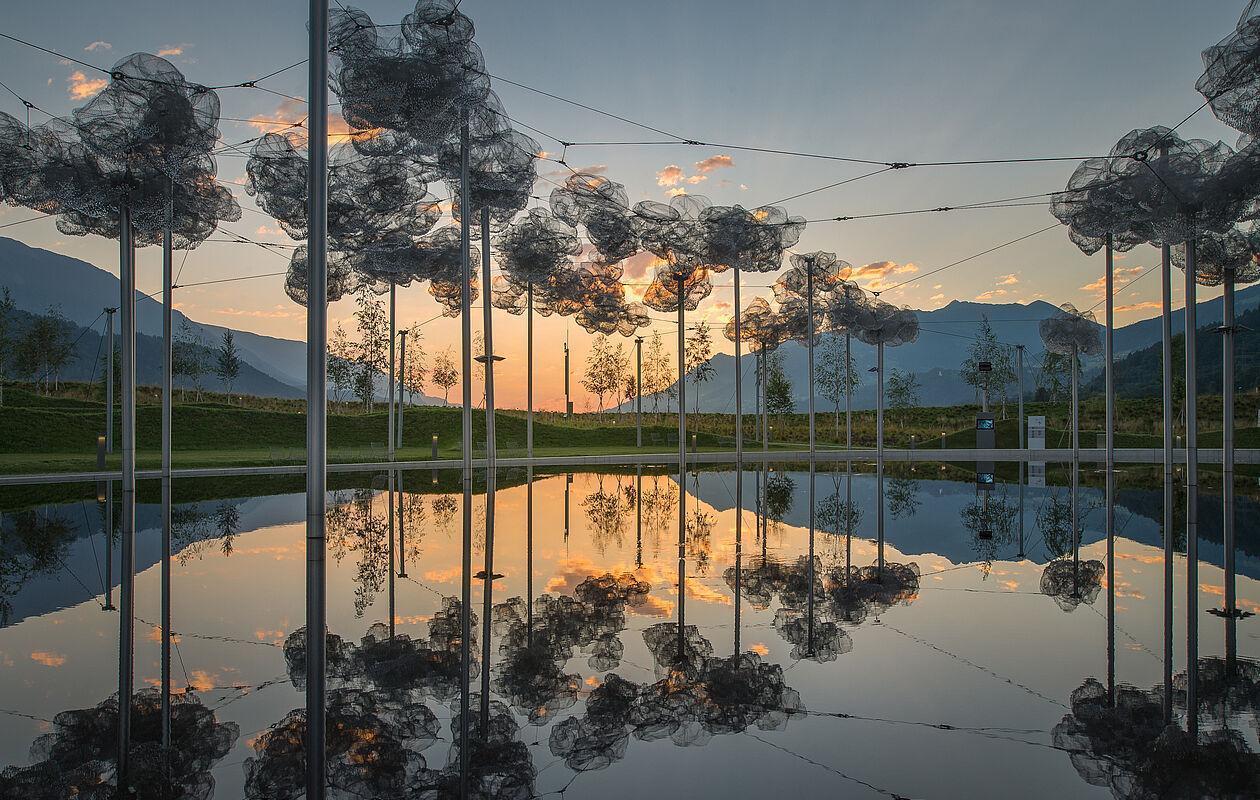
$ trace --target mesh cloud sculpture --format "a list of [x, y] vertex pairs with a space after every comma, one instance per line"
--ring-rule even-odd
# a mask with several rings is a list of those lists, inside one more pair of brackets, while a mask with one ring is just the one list
[[[1247, 232], [1236, 227], [1223, 234], [1207, 234], [1196, 238], [1195, 280], [1201, 286], [1220, 286], [1232, 278], [1234, 283], [1252, 283], [1260, 279], [1260, 265], [1254, 258], [1260, 251], [1260, 233], [1253, 229]], [[1184, 271], [1187, 267], [1184, 245], [1172, 248], [1173, 264]]]
[[1092, 605], [1097, 598], [1101, 590], [1102, 581], [1106, 573], [1105, 565], [1099, 560], [1076, 561], [1066, 558], [1051, 560], [1043, 570], [1040, 582], [1040, 590], [1042, 594], [1053, 598], [1063, 611], [1070, 612], [1082, 604]]
[[498, 258], [503, 275], [512, 286], [520, 291], [535, 290], [545, 293], [552, 284], [553, 277], [581, 252], [581, 243], [576, 231], [569, 222], [541, 208], [534, 208], [511, 224], [494, 239], [493, 248]]
[[575, 227], [581, 225], [585, 230], [601, 261], [608, 264], [618, 263], [638, 252], [640, 243], [631, 218], [627, 194], [624, 186], [605, 177], [586, 173], [576, 173], [567, 178], [565, 183], [552, 191], [549, 200], [552, 213], [558, 218]]
[[[191, 693], [172, 696], [170, 749], [164, 750], [161, 744], [161, 703], [158, 689], [144, 689], [132, 698], [133, 735], [127, 787], [121, 793], [137, 797], [168, 797], [177, 800], [206, 800], [213, 795], [215, 783], [210, 770], [231, 751], [240, 731], [235, 722], [222, 722]], [[0, 796], [16, 798], [104, 798], [116, 796], [120, 787], [114, 786], [118, 705], [113, 697], [92, 708], [60, 712], [53, 718], [51, 731], [40, 736], [31, 747], [32, 765], [9, 768], [0, 773]]]
[[[333, 797], [398, 796], [404, 794], [410, 778], [426, 769], [426, 762], [420, 751], [432, 744], [439, 731], [434, 714], [425, 706], [416, 704], [392, 708], [374, 693], [350, 688], [328, 691], [326, 705], [327, 732], [326, 738], [327, 780]], [[297, 798], [305, 795], [307, 722], [305, 709], [295, 709], [265, 731], [252, 743], [254, 755], [245, 760], [245, 797], [251, 800]]]
[[1089, 784], [1110, 789], [1113, 796], [1122, 800], [1151, 800], [1168, 797], [1249, 797], [1260, 793], [1260, 755], [1251, 751], [1242, 735], [1227, 728], [1202, 734], [1197, 742], [1177, 725], [1164, 726], [1161, 689], [1144, 690], [1127, 686], [1116, 686], [1114, 705], [1107, 688], [1092, 677], [1071, 693], [1071, 710], [1052, 731], [1054, 747], [1067, 751], [1077, 772]]
[[[491, 700], [485, 729], [480, 715], [474, 715], [469, 722], [468, 742], [465, 746], [457, 707], [452, 709], [451, 734], [454, 741], [443, 769], [420, 769], [409, 782], [404, 796], [426, 798], [458, 798], [464, 796], [481, 800], [526, 800], [537, 796], [534, 785], [536, 772], [528, 746], [518, 738], [519, 726], [509, 708], [501, 701]], [[468, 749], [467, 795], [461, 795], [461, 751], [466, 745]], [[473, 694], [472, 703], [479, 704], [479, 694]]]
[[1260, 30], [1260, 15], [1255, 3], [1248, 3], [1233, 32], [1218, 43], [1204, 50], [1202, 56], [1205, 70], [1194, 86], [1206, 99], [1216, 117], [1226, 124], [1251, 136], [1260, 135]]
[[1060, 306], [1059, 313], [1054, 316], [1043, 319], [1039, 322], [1039, 332], [1046, 350], [1057, 354], [1072, 356], [1093, 356], [1101, 353], [1101, 342], [1097, 323], [1092, 313], [1078, 311], [1070, 302]]

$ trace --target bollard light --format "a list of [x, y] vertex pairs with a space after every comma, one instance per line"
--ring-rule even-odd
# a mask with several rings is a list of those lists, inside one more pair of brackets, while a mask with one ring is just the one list
[[[431, 438], [431, 458], [435, 461], [438, 457], [438, 434], [433, 434]], [[436, 483], [436, 477], [435, 480]]]

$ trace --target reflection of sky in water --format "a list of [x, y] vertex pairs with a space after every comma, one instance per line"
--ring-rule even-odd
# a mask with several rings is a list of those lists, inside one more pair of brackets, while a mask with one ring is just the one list
[[[801, 787], [860, 797], [880, 795], [872, 786], [911, 797], [1107, 796], [1080, 779], [1065, 753], [1047, 746], [1072, 692], [1088, 677], [1106, 678], [1106, 592], [1067, 614], [1038, 588], [1049, 556], [1038, 525], [1038, 510], [1064, 495], [1064, 488], [1024, 489], [1025, 559], [1017, 560], [1018, 487], [999, 482], [989, 507], [1006, 510], [993, 541], [982, 541], [964, 521], [978, 494], [971, 483], [929, 479], [935, 472], [923, 469], [913, 482], [888, 480], [887, 560], [917, 565], [922, 575], [917, 596], [844, 628], [850, 642], [833, 661], [792, 660], [793, 647], [774, 627], [779, 595], [763, 611], [741, 601], [741, 646], [784, 668], [784, 680], [813, 715], [792, 717], [782, 729], [714, 737], [702, 748], [678, 748], [668, 741], [630, 741], [624, 759], [577, 778], [568, 796], [674, 796], [679, 785], [704, 786], [704, 796], [752, 796]], [[205, 703], [241, 727], [235, 749], [213, 769], [220, 797], [239, 796], [251, 741], [304, 700], [287, 675], [281, 644], [304, 621], [303, 495], [291, 493], [178, 505], [172, 612], [179, 643], [173, 665], [176, 687], [194, 686]], [[101, 610], [105, 558], [99, 507], [78, 502], [39, 508], [33, 521], [61, 520], [62, 547], [45, 573], [5, 580], [11, 623], [0, 631], [0, 708], [13, 712], [0, 727], [0, 764], [27, 764], [29, 746], [58, 711], [93, 706], [116, 689], [117, 615]], [[668, 475], [643, 475], [641, 529], [636, 529], [635, 475], [575, 474], [569, 493], [567, 538], [564, 475], [538, 477], [534, 487], [534, 591], [569, 595], [592, 574], [632, 572], [652, 587], [647, 599], [627, 609], [620, 676], [643, 685], [657, 680], [642, 631], [677, 614], [676, 480]], [[1162, 557], [1157, 490], [1121, 490], [1116, 515], [1117, 680], [1147, 689], [1161, 681]], [[385, 492], [343, 490], [329, 504], [329, 629], [354, 644], [388, 615], [388, 525]], [[733, 651], [734, 596], [723, 574], [735, 563], [734, 473], [708, 472], [689, 480], [686, 617], [724, 658]], [[406, 571], [395, 587], [397, 631], [421, 638], [444, 597], [460, 594], [460, 496], [428, 493], [429, 473], [409, 475], [404, 504]], [[792, 471], [792, 504], [760, 540], [755, 517], [757, 475], [744, 474], [743, 567], [767, 558], [792, 565], [808, 550], [806, 473]], [[153, 685], [159, 675], [158, 593], [158, 507], [144, 504], [138, 511], [137, 685]], [[526, 488], [505, 476], [496, 498], [495, 602], [526, 594]], [[1201, 656], [1221, 654], [1223, 624], [1205, 612], [1221, 603], [1219, 506], [1206, 497], [1200, 572]], [[860, 515], [850, 553], [855, 567], [875, 562], [875, 480], [860, 474], [851, 493]], [[547, 751], [551, 723], [520, 732], [534, 758], [539, 794], [563, 788], [574, 775]], [[1260, 565], [1249, 515], [1240, 512], [1239, 605], [1260, 611]], [[1105, 559], [1100, 491], [1082, 489], [1083, 559]], [[813, 543], [823, 571], [845, 564], [844, 540], [819, 530]], [[606, 678], [579, 651], [561, 668], [580, 677], [582, 699]], [[450, 710], [430, 703], [442, 723], [441, 740], [424, 754], [432, 767], [444, 765]], [[474, 497], [474, 570], [481, 568], [485, 497]], [[1239, 624], [1240, 655], [1260, 656], [1260, 637], [1250, 619]], [[845, 489], [843, 477], [819, 470], [816, 500]], [[1251, 716], [1231, 722], [1256, 748], [1256, 721]], [[1184, 618], [1173, 632], [1178, 671], [1183, 668]], [[1183, 608], [1184, 559], [1175, 564], [1178, 615]], [[5, 531], [33, 522], [8, 516]], [[555, 716], [582, 715], [583, 701]], [[474, 602], [480, 615], [481, 583], [474, 581]], [[985, 731], [941, 730], [937, 723]]]

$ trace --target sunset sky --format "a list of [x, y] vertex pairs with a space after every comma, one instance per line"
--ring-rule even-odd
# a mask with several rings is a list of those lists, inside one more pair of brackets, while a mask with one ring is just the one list
[[[1202, 69], [1199, 52], [1233, 30], [1241, 2], [919, 2], [796, 0], [773, 4], [742, 0], [517, 2], [464, 0], [460, 9], [473, 18], [490, 73], [716, 146], [594, 146], [569, 148], [567, 162], [625, 183], [633, 200], [664, 200], [679, 189], [706, 195], [718, 204], [762, 205], [872, 171], [870, 165], [751, 152], [734, 145], [908, 162], [1105, 154], [1119, 137], [1136, 127], [1174, 125], [1204, 102], [1193, 86]], [[1084, 258], [1059, 227], [930, 277], [915, 276], [1055, 223], [1043, 205], [810, 224], [796, 250], [832, 250], [856, 267], [856, 279], [868, 289], [913, 281], [883, 296], [894, 302], [928, 310], [958, 299], [989, 302], [1068, 301], [1087, 308], [1101, 300], [1102, 256]], [[103, 67], [137, 50], [164, 55], [194, 81], [210, 85], [242, 82], [306, 58], [305, 1], [195, 3], [125, 0], [105, 4], [47, 0], [9, 7], [0, 30]], [[1061, 190], [1077, 162], [909, 168], [882, 174], [782, 203], [792, 213], [812, 219], [959, 205]], [[177, 307], [196, 320], [295, 339], [304, 338], [304, 310], [287, 299], [279, 276], [181, 289]], [[102, 87], [101, 75], [14, 42], [0, 40], [4, 82], [53, 115], [67, 114]], [[511, 117], [566, 141], [640, 142], [661, 136], [499, 81], [495, 86]], [[260, 89], [221, 90], [224, 141], [237, 143], [305, 115], [304, 105]], [[251, 246], [210, 242], [187, 255], [181, 283], [284, 271], [288, 257]], [[554, 318], [537, 322], [537, 405], [558, 408], [563, 400], [560, 343], [568, 334], [579, 364], [590, 337], [575, 324]], [[1132, 287], [1122, 286], [1158, 260], [1158, 251], [1145, 246], [1117, 258], [1119, 324], [1156, 314], [1159, 282], [1154, 272]], [[49, 218], [0, 230], [2, 235], [84, 259], [116, 273], [116, 244], [100, 239], [64, 237]], [[524, 319], [496, 314], [500, 403], [520, 406], [524, 392]], [[241, 189], [242, 220], [226, 227], [258, 241], [292, 243]], [[422, 286], [399, 294], [401, 325], [434, 318], [439, 309]], [[1178, 132], [1233, 144], [1237, 134], [1203, 110]], [[724, 276], [696, 316], [722, 325], [732, 312], [729, 276]], [[458, 342], [458, 320], [440, 319], [425, 326], [425, 347], [431, 353]], [[373, 0], [360, 4], [379, 24], [397, 23], [412, 7], [401, 0]], [[154, 292], [160, 285], [160, 252], [149, 249], [139, 253], [139, 288]], [[261, 84], [285, 95], [306, 95], [304, 66]], [[535, 193], [545, 197], [567, 169], [542, 161]], [[626, 266], [631, 295], [641, 294], [648, 260], [638, 256]], [[220, 179], [242, 184], [245, 158], [219, 159]], [[769, 292], [770, 276], [748, 277], [744, 301]], [[0, 109], [23, 120], [27, 111], [12, 94], [0, 93]], [[331, 322], [350, 325], [351, 301], [330, 307]], [[31, 211], [3, 206], [0, 225], [30, 218]], [[562, 149], [555, 139], [531, 133], [550, 154]]]

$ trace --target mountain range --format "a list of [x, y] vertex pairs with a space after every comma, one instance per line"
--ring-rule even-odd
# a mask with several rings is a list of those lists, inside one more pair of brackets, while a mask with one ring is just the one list
[[[1039, 321], [1058, 312], [1056, 307], [1044, 301], [999, 304], [954, 301], [938, 309], [917, 312], [921, 332], [915, 344], [885, 349], [886, 368], [916, 373], [924, 405], [946, 405], [975, 402], [975, 390], [963, 382], [958, 371], [982, 319], [986, 316], [999, 342], [1025, 345], [1024, 387], [1032, 392], [1043, 349], [1038, 328]], [[0, 286], [8, 286], [19, 309], [38, 314], [55, 305], [73, 324], [101, 331], [101, 308], [118, 304], [119, 283], [113, 275], [86, 262], [0, 236]], [[305, 343], [233, 329], [237, 348], [247, 367], [235, 388], [243, 392], [268, 396], [297, 397], [305, 393]], [[161, 303], [141, 294], [137, 299], [139, 342], [139, 376], [141, 383], [157, 383], [160, 352], [156, 339], [161, 333]], [[721, 352], [710, 359], [714, 376], [700, 388], [700, 410], [712, 412], [734, 411], [734, 357]], [[1158, 316], [1115, 329], [1116, 357], [1138, 352], [1159, 342], [1161, 327]], [[779, 348], [798, 410], [804, 410], [807, 402], [807, 359], [804, 345], [792, 341]], [[872, 408], [875, 402], [874, 348], [854, 341], [852, 350], [861, 383], [854, 395], [854, 408]], [[194, 321], [175, 310], [175, 330], [185, 319], [210, 347], [216, 346], [226, 327]], [[1198, 303], [1198, 324], [1210, 327], [1222, 320], [1222, 300], [1217, 298]], [[1260, 285], [1239, 289], [1235, 306], [1239, 315], [1260, 307]], [[743, 387], [747, 407], [753, 407], [754, 358], [743, 359]], [[1100, 358], [1085, 361], [1086, 382], [1100, 369]], [[95, 350], [93, 334], [84, 334], [81, 349]], [[1183, 311], [1173, 313], [1174, 330], [1181, 330]], [[80, 368], [90, 373], [94, 365], [90, 352]], [[694, 408], [694, 384], [688, 385], [688, 409]], [[819, 411], [828, 410], [825, 400], [816, 396]], [[423, 397], [418, 402], [441, 403], [439, 398]], [[77, 377], [68, 370], [62, 378]]]

